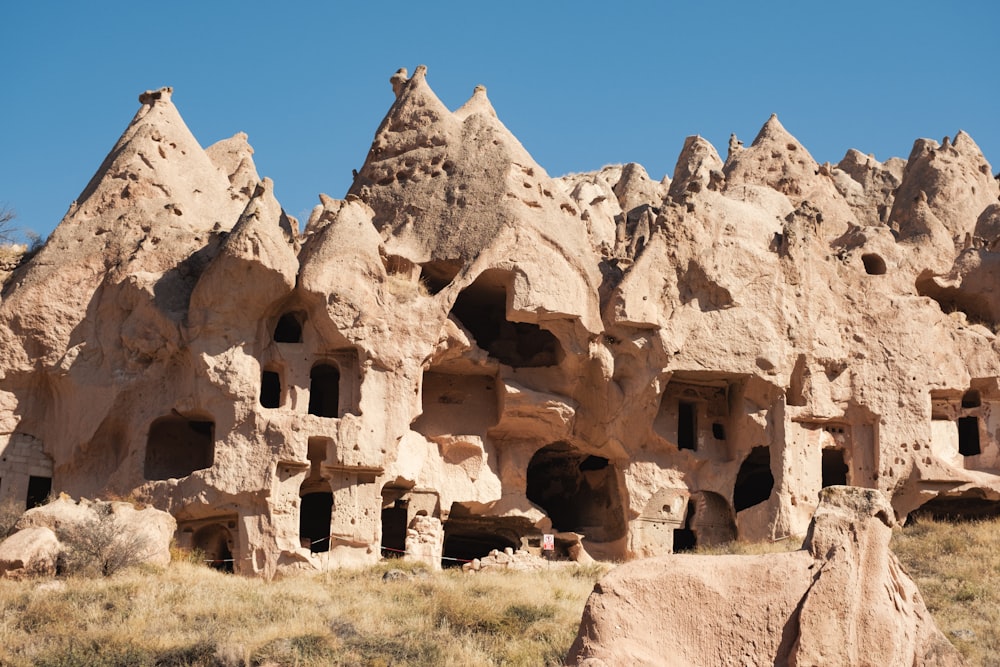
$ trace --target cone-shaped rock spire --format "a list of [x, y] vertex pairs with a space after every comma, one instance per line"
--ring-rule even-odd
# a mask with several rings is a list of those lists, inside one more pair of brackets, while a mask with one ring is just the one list
[[[497, 117], [483, 87], [477, 87], [470, 100], [455, 113], [448, 111], [426, 83], [426, 68], [419, 66], [409, 80], [400, 72], [391, 78], [397, 97], [376, 134], [367, 159], [350, 190], [374, 210], [374, 224], [385, 240], [386, 253], [401, 256], [416, 264], [439, 261], [465, 266], [520, 237], [519, 252], [524, 252], [533, 243], [537, 246], [555, 245], [572, 283], [583, 279], [592, 286], [600, 282], [595, 263], [586, 259], [593, 251], [589, 243], [584, 220], [563, 189], [547, 175]], [[531, 265], [531, 259], [521, 258], [521, 266]], [[538, 242], [526, 242], [524, 237], [533, 235]], [[591, 316], [596, 319], [597, 307], [593, 304]]]
[[[44, 350], [32, 352], [36, 358], [66, 348], [73, 331], [84, 318], [100, 281], [120, 282], [139, 266], [143, 282], [152, 284], [187, 258], [211, 244], [213, 231], [226, 231], [235, 224], [249, 197], [244, 183], [256, 178], [249, 147], [240, 136], [224, 141], [213, 153], [218, 165], [193, 137], [171, 100], [171, 87], [140, 94], [141, 107], [39, 254], [23, 269], [19, 281], [0, 307], [0, 330], [28, 333]], [[158, 306], [174, 312], [173, 317], [183, 317], [187, 297], [158, 300]], [[193, 284], [193, 276], [179, 277], [189, 295]], [[188, 269], [203, 267], [207, 258], [199, 257]], [[64, 296], [57, 301], [48, 298], [54, 291]]]

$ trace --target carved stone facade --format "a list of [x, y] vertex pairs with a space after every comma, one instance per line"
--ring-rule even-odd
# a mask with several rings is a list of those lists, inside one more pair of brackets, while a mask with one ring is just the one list
[[170, 512], [178, 521], [178, 543], [201, 548], [224, 568], [253, 575], [366, 563], [413, 548], [447, 566], [510, 547], [540, 553], [542, 533], [556, 533], [559, 554], [623, 560], [732, 539], [777, 539], [805, 533], [822, 487], [843, 483], [885, 491], [899, 517], [918, 509], [994, 514], [1000, 501], [997, 350], [1000, 186], [967, 134], [943, 143], [919, 140], [909, 160], [876, 161], [852, 150], [839, 165], [821, 165], [772, 117], [748, 148], [736, 141], [725, 161], [699, 136], [686, 140], [672, 179], [654, 181], [636, 164], [550, 178], [500, 122], [481, 87], [457, 112], [443, 107], [419, 70], [392, 77], [396, 97], [350, 190], [342, 201], [323, 196], [303, 228], [280, 209], [269, 180], [258, 177], [244, 134], [201, 149], [164, 90], [145, 93], [135, 118], [41, 251], [6, 278], [0, 305], [0, 496], [30, 503], [42, 489], [82, 496], [131, 496]]

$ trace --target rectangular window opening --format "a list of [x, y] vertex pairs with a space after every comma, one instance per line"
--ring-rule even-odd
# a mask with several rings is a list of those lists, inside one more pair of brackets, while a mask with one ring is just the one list
[[975, 416], [968, 416], [958, 418], [959, 449], [959, 453], [964, 456], [973, 456], [981, 454], [980, 436], [979, 429], [979, 418]]
[[30, 476], [29, 481], [26, 500], [26, 508], [29, 509], [45, 504], [52, 490], [52, 479], [49, 477], [42, 477]]
[[678, 406], [678, 420], [677, 439], [678, 449], [697, 450], [697, 443], [696, 404], [682, 401]]

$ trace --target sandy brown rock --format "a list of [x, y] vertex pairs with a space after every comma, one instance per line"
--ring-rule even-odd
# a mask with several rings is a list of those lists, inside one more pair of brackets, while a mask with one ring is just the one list
[[899, 517], [916, 510], [980, 515], [1000, 512], [1000, 358], [997, 354], [996, 241], [1000, 234], [998, 186], [977, 146], [963, 134], [946, 145], [920, 140], [909, 160], [872, 158], [853, 150], [837, 165], [821, 164], [773, 117], [748, 147], [733, 138], [725, 160], [700, 136], [685, 140], [670, 179], [630, 163], [552, 179], [505, 127], [481, 86], [457, 111], [440, 103], [420, 68], [391, 77], [392, 103], [345, 198], [321, 197], [302, 229], [282, 209], [270, 181], [257, 176], [248, 139], [240, 133], [203, 150], [185, 126], [167, 88], [142, 94], [139, 111], [43, 249], [6, 279], [0, 304], [0, 498], [33, 505], [50, 494], [135, 497], [175, 517], [177, 544], [204, 550], [217, 568], [264, 576], [369, 563], [413, 545], [420, 557], [452, 564], [508, 549], [540, 555], [542, 534], [579, 536], [557, 541], [557, 558], [632, 559], [730, 539], [783, 539], [806, 533], [821, 488], [842, 483], [883, 491]]
[[887, 666], [960, 665], [962, 660], [935, 625], [914, 584], [888, 549], [894, 513], [880, 492], [847, 487], [825, 488], [802, 551], [755, 556], [667, 556], [620, 566], [602, 579], [588, 601], [580, 629], [566, 662], [570, 665], [762, 665]]
[[0, 542], [0, 577], [9, 578], [17, 578], [31, 576], [49, 576], [55, 574], [58, 556], [62, 547], [54, 531], [48, 527], [36, 526], [20, 530]]
[[90, 501], [86, 499], [75, 501], [64, 495], [47, 504], [28, 510], [17, 523], [15, 536], [23, 532], [32, 531], [28, 535], [35, 535], [36, 529], [48, 529], [55, 536], [80, 530], [84, 526], [109, 518], [115, 525], [115, 529], [124, 536], [136, 538], [135, 562], [164, 566], [171, 561], [170, 548], [177, 526], [172, 516], [166, 512], [150, 507], [138, 509], [131, 503], [120, 501]]

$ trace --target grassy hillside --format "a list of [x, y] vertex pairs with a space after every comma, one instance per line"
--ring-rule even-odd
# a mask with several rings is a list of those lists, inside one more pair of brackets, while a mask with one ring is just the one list
[[[433, 574], [395, 562], [364, 570], [285, 579], [271, 583], [219, 573], [197, 564], [178, 562], [163, 570], [132, 569], [107, 578], [73, 578], [16, 582], [0, 580], [0, 666], [109, 666], [380, 665], [558, 665], [573, 639], [586, 598], [603, 569], [567, 567], [536, 573], [484, 573], [472, 576], [453, 571]], [[1000, 521], [952, 525], [926, 520], [898, 532], [892, 546], [919, 586], [940, 627], [973, 665], [1000, 665], [1000, 558]], [[733, 550], [743, 552], [783, 550], [795, 545], [783, 543], [764, 547], [739, 545]], [[383, 580], [384, 573], [401, 566], [409, 576], [400, 580]]]
[[586, 599], [604, 568], [554, 568], [544, 572], [465, 575], [453, 570], [432, 575], [410, 566], [408, 579], [382, 580], [385, 572], [402, 564], [392, 563], [362, 571], [298, 577], [269, 583], [220, 573], [200, 565], [180, 562], [160, 571], [133, 569], [108, 578], [70, 578], [54, 583], [0, 581], [0, 666], [71, 666], [298, 665], [558, 665], [573, 639]]

